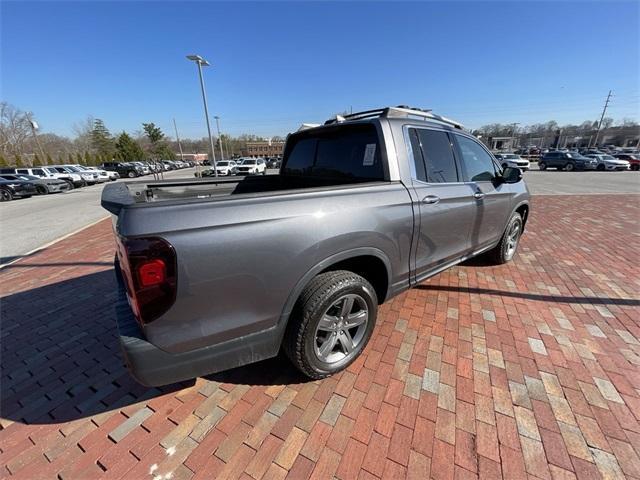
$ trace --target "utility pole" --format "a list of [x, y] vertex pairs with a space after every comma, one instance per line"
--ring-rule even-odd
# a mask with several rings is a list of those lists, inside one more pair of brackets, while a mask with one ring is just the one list
[[598, 138], [599, 134], [606, 111], [609, 104], [612, 93], [612, 92], [613, 91], [609, 90], [603, 109], [600, 120], [598, 124], [597, 129], [595, 135], [594, 143], [594, 147], [597, 146]]
[[179, 147], [180, 155], [181, 160], [183, 160], [183, 151], [181, 146], [181, 142], [179, 136], [177, 127], [176, 123], [175, 118], [173, 118], [173, 122], [176, 135], [177, 142]]
[[221, 156], [221, 160], [224, 159], [224, 154], [223, 150], [222, 137], [221, 137], [219, 121], [220, 117], [218, 116], [213, 116], [216, 121], [217, 130]]

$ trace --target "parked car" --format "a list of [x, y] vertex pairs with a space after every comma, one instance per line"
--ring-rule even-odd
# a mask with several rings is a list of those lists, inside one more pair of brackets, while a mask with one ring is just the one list
[[519, 168], [523, 171], [527, 171], [530, 167], [530, 163], [529, 160], [523, 158], [518, 155], [510, 153], [500, 153], [494, 155], [503, 168], [510, 167], [515, 168]]
[[559, 170], [573, 171], [574, 170], [592, 170], [596, 169], [597, 161], [579, 154], [569, 152], [551, 151], [543, 155], [543, 156], [538, 163], [539, 170], [545, 170], [548, 168], [555, 168]]
[[137, 182], [105, 185], [101, 205], [113, 215], [117, 252], [116, 271], [120, 281], [121, 299], [116, 312], [122, 350], [134, 378], [147, 385], [163, 385], [276, 356], [282, 347], [297, 368], [311, 378], [322, 378], [348, 367], [364, 350], [376, 323], [378, 305], [447, 268], [483, 252], [497, 264], [512, 260], [529, 214], [529, 194], [519, 169], [501, 170], [489, 150], [458, 123], [421, 110], [393, 107], [341, 116], [322, 125], [288, 135], [280, 175], [188, 182]]
[[223, 160], [216, 163], [216, 168], [218, 175], [226, 175], [224, 176], [236, 175], [237, 171], [237, 167], [234, 161], [227, 160]]
[[281, 160], [276, 158], [272, 158], [267, 160], [267, 168], [271, 169], [275, 169], [280, 168], [281, 162]]
[[35, 185], [33, 182], [22, 180], [8, 180], [0, 179], [0, 201], [4, 202], [6, 201], [10, 201], [17, 198], [28, 198], [38, 193]]
[[110, 181], [109, 175], [106, 170], [101, 169], [97, 169], [94, 167], [91, 168], [83, 165], [76, 164], [72, 165], [65, 165], [70, 166], [82, 172], [85, 172], [98, 177], [95, 179], [95, 183], [104, 183]]
[[77, 168], [72, 166], [62, 165], [55, 165], [51, 167], [60, 173], [65, 173], [79, 175], [81, 181], [76, 185], [77, 181], [73, 181], [75, 186], [81, 186], [92, 185], [98, 182], [98, 175], [94, 173], [85, 172]]
[[85, 169], [99, 172], [99, 175], [104, 175], [105, 173], [109, 181], [114, 181], [120, 178], [120, 176], [118, 172], [105, 170], [103, 169], [99, 169], [98, 167], [90, 166], [86, 166]]
[[151, 173], [151, 170], [147, 164], [143, 162], [139, 161], [135, 161], [133, 162], [128, 162], [131, 164], [137, 167], [143, 176]]
[[72, 175], [68, 173], [61, 173], [51, 167], [28, 167], [26, 168], [6, 167], [4, 168], [0, 168], [0, 173], [6, 173], [10, 174], [15, 173], [25, 175], [30, 175], [45, 179], [57, 179], [62, 180], [68, 183], [69, 189], [73, 189], [76, 183], [78, 182], [82, 185], [82, 178], [78, 175]]
[[101, 164], [102, 168], [108, 171], [115, 171], [122, 177], [134, 178], [138, 177], [144, 173], [141, 168], [131, 163], [125, 162], [105, 162]]
[[627, 153], [619, 153], [612, 156], [620, 160], [624, 160], [628, 161], [630, 165], [630, 169], [636, 171], [640, 170], [640, 155], [636, 155]]
[[70, 188], [67, 181], [52, 178], [50, 179], [45, 179], [35, 176], [24, 174], [0, 174], [0, 179], [10, 181], [25, 181], [33, 183], [35, 185], [37, 194], [41, 195], [45, 194], [63, 192], [68, 191]]
[[586, 156], [590, 158], [595, 159], [597, 162], [596, 170], [601, 171], [618, 171], [629, 170], [630, 166], [630, 162], [625, 160], [621, 160], [607, 154], [587, 154]]
[[242, 164], [237, 167], [237, 174], [242, 175], [248, 175], [259, 174], [266, 175], [266, 164], [263, 158], [258, 158], [256, 159], [252, 158], [242, 160]]

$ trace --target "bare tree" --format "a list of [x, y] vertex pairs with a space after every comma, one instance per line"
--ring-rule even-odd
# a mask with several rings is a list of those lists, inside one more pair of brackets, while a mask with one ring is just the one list
[[0, 152], [6, 156], [21, 156], [24, 152], [25, 143], [31, 134], [31, 125], [27, 113], [20, 110], [7, 102], [0, 102]]

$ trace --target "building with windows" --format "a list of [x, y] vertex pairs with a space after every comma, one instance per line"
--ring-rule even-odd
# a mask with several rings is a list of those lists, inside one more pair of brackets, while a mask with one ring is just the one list
[[283, 153], [285, 142], [279, 141], [252, 141], [246, 143], [246, 147], [240, 151], [243, 157], [272, 157], [281, 156]]

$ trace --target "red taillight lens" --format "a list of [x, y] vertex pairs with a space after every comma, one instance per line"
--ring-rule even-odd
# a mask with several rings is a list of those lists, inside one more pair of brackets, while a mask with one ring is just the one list
[[166, 275], [166, 271], [165, 262], [160, 259], [155, 259], [141, 264], [138, 267], [138, 277], [140, 285], [144, 288], [160, 285], [165, 281]]
[[162, 238], [130, 238], [118, 237], [118, 254], [130, 304], [135, 315], [141, 323], [145, 324], [153, 321], [165, 313], [175, 302], [177, 286], [176, 254], [172, 245]]

